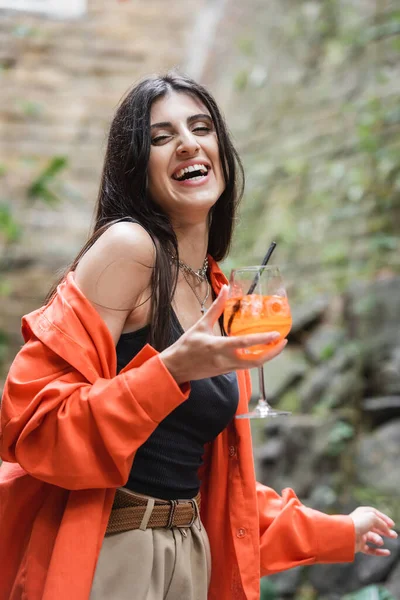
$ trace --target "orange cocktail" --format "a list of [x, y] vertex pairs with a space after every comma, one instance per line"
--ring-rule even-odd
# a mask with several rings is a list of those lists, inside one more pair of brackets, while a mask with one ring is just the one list
[[276, 331], [280, 333], [280, 338], [271, 344], [254, 346], [240, 351], [241, 353], [250, 357], [265, 351], [268, 346], [274, 345], [287, 336], [292, 326], [292, 320], [289, 303], [286, 296], [251, 294], [237, 297], [232, 297], [227, 301], [224, 312], [224, 327], [228, 335], [236, 336], [252, 333], [265, 333]]

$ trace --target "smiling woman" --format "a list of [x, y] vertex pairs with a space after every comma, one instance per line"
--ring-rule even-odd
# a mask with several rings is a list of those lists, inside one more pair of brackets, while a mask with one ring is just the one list
[[152, 145], [148, 167], [148, 190], [150, 195], [164, 210], [169, 216], [172, 223], [202, 218], [202, 222], [206, 224], [208, 214], [224, 190], [225, 184], [220, 162], [218, 138], [210, 114], [205, 113], [206, 109], [199, 99], [182, 93], [172, 92], [167, 97], [157, 100], [152, 107], [151, 116]]
[[[351, 561], [356, 550], [385, 557], [382, 535], [395, 537], [389, 517], [370, 507], [358, 509], [349, 516], [329, 516], [304, 507], [290, 488], [281, 495], [255, 482], [249, 422], [233, 416], [247, 412], [250, 389], [248, 369], [270, 361], [286, 347], [277, 332], [226, 337], [221, 317], [228, 299], [226, 280], [217, 264], [229, 251], [237, 205], [242, 191], [242, 167], [216, 103], [205, 87], [175, 73], [143, 80], [125, 95], [112, 122], [101, 181], [94, 232], [41, 309], [23, 318], [24, 343], [7, 376], [1, 408], [0, 456], [4, 461], [0, 470], [0, 600], [164, 600], [258, 600], [260, 576], [305, 564]], [[262, 344], [266, 349], [250, 360], [240, 350]]]

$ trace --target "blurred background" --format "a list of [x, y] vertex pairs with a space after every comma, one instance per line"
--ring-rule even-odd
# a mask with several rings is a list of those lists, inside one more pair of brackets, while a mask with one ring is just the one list
[[[19, 330], [22, 315], [40, 306], [57, 273], [71, 261], [89, 235], [108, 127], [118, 101], [128, 87], [141, 76], [176, 67], [209, 86], [224, 112], [246, 168], [247, 183], [232, 253], [222, 266], [227, 275], [232, 267], [259, 263], [273, 238], [278, 244], [272, 263], [282, 266], [294, 315], [294, 324], [287, 350], [264, 370], [272, 404], [294, 411], [293, 418], [253, 422], [258, 479], [279, 491], [292, 486], [305, 503], [326, 512], [348, 512], [360, 504], [373, 504], [400, 521], [400, 0], [124, 0], [0, 0], [0, 390], [11, 362], [22, 342]], [[400, 599], [400, 543], [390, 542], [392, 554], [388, 560], [358, 555], [354, 564], [300, 568], [262, 580], [262, 600], [379, 600]]]

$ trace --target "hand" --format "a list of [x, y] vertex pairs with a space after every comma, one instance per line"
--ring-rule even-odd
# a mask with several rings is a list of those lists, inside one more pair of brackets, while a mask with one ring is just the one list
[[199, 321], [182, 335], [176, 342], [161, 353], [160, 357], [178, 384], [188, 381], [211, 377], [237, 370], [253, 368], [260, 366], [280, 353], [287, 344], [287, 340], [283, 340], [253, 358], [241, 357], [237, 350], [255, 345], [268, 345], [280, 338], [279, 332], [252, 334], [229, 337], [213, 335], [213, 327], [223, 312], [228, 296], [228, 286], [223, 286], [219, 295], [207, 312]]
[[371, 543], [377, 546], [383, 546], [384, 542], [382, 536], [393, 538], [397, 538], [397, 533], [392, 529], [394, 522], [388, 516], [372, 507], [360, 507], [353, 511], [350, 515], [354, 522], [356, 534], [356, 541], [355, 552], [361, 552], [365, 554], [376, 556], [389, 556], [391, 552], [387, 549], [370, 547], [367, 543]]

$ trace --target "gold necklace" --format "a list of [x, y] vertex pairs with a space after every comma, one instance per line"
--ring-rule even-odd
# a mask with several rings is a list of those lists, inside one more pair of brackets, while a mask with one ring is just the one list
[[205, 306], [205, 304], [209, 296], [210, 292], [210, 285], [207, 279], [205, 279], [207, 286], [207, 291], [205, 296], [203, 300], [201, 300], [194, 287], [190, 282], [187, 277], [185, 273], [185, 270], [182, 269], [182, 273], [185, 280], [193, 292], [198, 301], [200, 305], [200, 309], [203, 316], [204, 315], [207, 309]]

